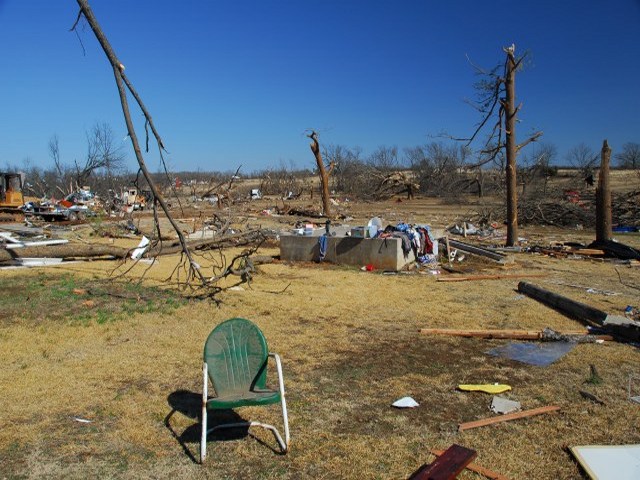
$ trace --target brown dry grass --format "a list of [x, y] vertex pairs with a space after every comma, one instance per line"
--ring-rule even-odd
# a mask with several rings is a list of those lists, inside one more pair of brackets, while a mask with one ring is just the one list
[[[43, 321], [36, 324], [27, 320], [0, 324], [0, 384], [2, 403], [0, 422], [0, 476], [8, 478], [84, 478], [90, 476], [113, 478], [356, 478], [405, 479], [422, 464], [433, 459], [427, 451], [457, 443], [478, 450], [477, 462], [512, 478], [567, 479], [582, 476], [566, 447], [578, 444], [640, 443], [640, 407], [627, 401], [627, 377], [639, 371], [639, 353], [636, 347], [616, 343], [579, 345], [553, 365], [543, 369], [485, 355], [485, 351], [506, 341], [429, 337], [417, 334], [421, 327], [574, 330], [577, 323], [515, 292], [516, 280], [440, 283], [431, 275], [384, 275], [328, 265], [276, 263], [262, 266], [250, 289], [226, 292], [220, 307], [204, 302], [190, 302], [174, 310], [140, 313], [108, 322]], [[272, 350], [283, 356], [292, 436], [291, 451], [284, 457], [273, 452], [274, 438], [260, 431], [233, 441], [211, 441], [205, 466], [192, 462], [198, 451], [197, 395], [201, 388], [200, 361], [204, 340], [215, 324], [234, 316], [250, 318], [264, 330]], [[639, 268], [588, 260], [560, 260], [520, 253], [508, 273], [549, 273], [535, 283], [616, 314], [628, 304], [638, 305]], [[458, 383], [506, 382], [514, 388], [508, 395], [528, 409], [556, 403], [562, 412], [456, 433], [457, 423], [490, 416], [488, 395], [456, 391]], [[91, 262], [37, 271], [0, 271], [2, 279], [25, 275], [34, 280], [63, 270], [81, 281], [101, 277], [114, 266], [107, 262]], [[243, 418], [256, 417], [280, 426], [278, 408], [238, 410]], [[151, 285], [166, 277], [176, 259], [164, 258], [146, 274]], [[527, 232], [533, 238], [573, 239], [593, 233], [543, 230]], [[375, 208], [404, 208], [406, 213], [430, 219], [429, 207], [389, 203]], [[389, 404], [408, 394], [422, 405], [414, 410], [394, 410]], [[593, 294], [558, 283], [580, 285], [619, 292], [615, 297]], [[589, 390], [607, 403], [602, 407], [583, 399], [577, 390]], [[585, 385], [592, 363], [603, 379], [602, 385]], [[183, 400], [178, 411], [164, 424], [177, 399]], [[93, 423], [78, 423], [73, 417], [89, 418]], [[15, 292], [16, 302], [24, 302], [24, 294]], [[466, 471], [459, 478], [479, 478]], [[626, 237], [638, 246], [638, 237]]]

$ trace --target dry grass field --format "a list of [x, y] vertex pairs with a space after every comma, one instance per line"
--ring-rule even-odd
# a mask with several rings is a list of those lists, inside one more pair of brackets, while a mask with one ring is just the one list
[[[640, 443], [640, 406], [626, 399], [629, 374], [640, 374], [640, 352], [636, 346], [612, 342], [579, 345], [547, 368], [486, 355], [487, 350], [510, 341], [423, 336], [418, 331], [423, 327], [577, 330], [580, 324], [516, 292], [517, 278], [453, 283], [437, 282], [434, 275], [407, 274], [387, 275], [344, 266], [276, 262], [262, 266], [249, 286], [220, 295], [221, 304], [185, 299], [163, 284], [178, 258], [164, 257], [148, 271], [142, 285], [108, 279], [114, 262], [100, 261], [62, 265], [56, 268], [0, 271], [2, 316], [0, 320], [0, 478], [25, 478], [406, 479], [424, 463], [434, 460], [428, 449], [445, 449], [454, 443], [478, 450], [477, 463], [513, 479], [571, 479], [584, 477], [567, 448], [574, 445]], [[283, 358], [292, 440], [290, 453], [279, 455], [272, 435], [260, 430], [210, 438], [206, 464], [198, 465], [202, 349], [207, 335], [219, 322], [232, 317], [250, 318], [265, 332], [270, 348]], [[560, 259], [520, 252], [511, 266], [469, 262], [467, 267], [478, 273], [547, 274], [531, 282], [611, 313], [621, 314], [627, 305], [639, 306], [640, 267], [587, 259]], [[457, 433], [457, 424], [494, 415], [489, 410], [491, 395], [457, 391], [459, 383], [508, 383], [513, 389], [504, 396], [520, 401], [524, 410], [552, 404], [562, 407], [558, 412]], [[377, 214], [390, 223], [402, 220], [445, 225], [468, 210], [470, 205], [447, 207], [433, 201], [419, 200], [351, 206], [355, 224]], [[538, 228], [520, 232], [532, 243], [548, 244], [550, 240], [591, 241], [594, 232]], [[282, 425], [277, 406], [236, 410], [239, 416]], [[390, 403], [408, 394], [421, 404], [417, 409], [397, 410]], [[291, 219], [251, 216], [250, 220], [284, 228]], [[606, 404], [600, 405], [581, 397], [579, 390], [590, 391]], [[640, 248], [640, 237], [631, 235], [619, 240]], [[596, 383], [590, 376], [590, 364], [595, 366], [602, 380]], [[617, 292], [614, 296], [586, 292], [588, 288]], [[261, 254], [278, 255], [277, 247], [262, 248]], [[483, 478], [465, 470], [458, 478]]]

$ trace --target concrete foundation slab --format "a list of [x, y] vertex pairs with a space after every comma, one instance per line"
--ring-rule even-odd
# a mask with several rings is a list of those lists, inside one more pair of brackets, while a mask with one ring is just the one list
[[[401, 246], [401, 240], [397, 238], [380, 239], [358, 238], [343, 236], [329, 236], [327, 240], [327, 249], [324, 261], [339, 264], [359, 266], [371, 265], [378, 270], [385, 270], [398, 271], [416, 259], [412, 251], [405, 258]], [[320, 253], [319, 237], [291, 235], [281, 235], [280, 240], [280, 256], [283, 261], [318, 261]]]

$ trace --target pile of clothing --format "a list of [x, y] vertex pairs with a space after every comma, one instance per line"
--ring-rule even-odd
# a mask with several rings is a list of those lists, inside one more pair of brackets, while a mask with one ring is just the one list
[[404, 223], [400, 223], [395, 226], [389, 225], [383, 230], [378, 232], [375, 238], [400, 238], [402, 242], [402, 249], [406, 258], [412, 250], [416, 259], [429, 255], [433, 255], [438, 252], [435, 246], [436, 252], [434, 252], [434, 244], [438, 245], [435, 238], [433, 238], [429, 226], [423, 225], [411, 225]]

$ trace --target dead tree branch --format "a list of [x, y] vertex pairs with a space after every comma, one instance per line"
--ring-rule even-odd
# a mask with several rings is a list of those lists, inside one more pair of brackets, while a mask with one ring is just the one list
[[[145, 117], [146, 121], [151, 128], [160, 150], [164, 150], [164, 145], [154, 125], [150, 115], [133, 86], [124, 75], [124, 65], [120, 62], [100, 26], [87, 0], [77, 0], [81, 12], [90, 26], [100, 44], [112, 67], [128, 132], [139, 167], [148, 184], [154, 199], [154, 209], [158, 204], [162, 209], [177, 235], [181, 245], [182, 252], [188, 263], [187, 283], [196, 280], [204, 287], [209, 283], [200, 270], [199, 265], [195, 262], [187, 245], [183, 233], [173, 218], [165, 201], [155, 184], [146, 166], [140, 147], [130, 114], [125, 86], [136, 100]], [[78, 25], [76, 20], [74, 28]]]

